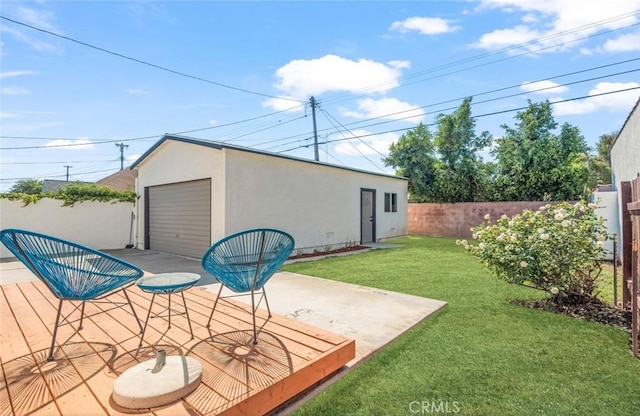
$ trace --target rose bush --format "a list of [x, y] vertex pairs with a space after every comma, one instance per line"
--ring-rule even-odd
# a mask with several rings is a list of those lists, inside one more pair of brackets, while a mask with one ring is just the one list
[[462, 245], [498, 276], [508, 282], [517, 284], [526, 285], [549, 292], [556, 301], [564, 301], [568, 299], [593, 298], [596, 279], [601, 271], [604, 252], [603, 244], [607, 237], [606, 230], [603, 225], [604, 220], [594, 212], [594, 205], [581, 202], [574, 204], [564, 202], [556, 205], [547, 205], [534, 212], [527, 210], [513, 217], [502, 216], [493, 223], [489, 215], [485, 216], [486, 222], [472, 228], [474, 242], [470, 243], [465, 240], [458, 240], [458, 244]]

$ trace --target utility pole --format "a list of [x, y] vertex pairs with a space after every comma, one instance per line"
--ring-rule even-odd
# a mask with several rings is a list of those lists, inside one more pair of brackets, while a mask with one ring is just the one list
[[124, 150], [124, 148], [128, 148], [128, 145], [127, 145], [123, 143], [116, 143], [115, 145], [120, 148], [120, 156], [121, 166], [120, 170], [123, 170], [124, 158], [123, 154]]
[[66, 165], [62, 166], [66, 168], [66, 180], [68, 183], [69, 179], [69, 169], [73, 167], [72, 166]]
[[317, 132], [316, 119], [316, 115], [315, 110], [317, 103], [314, 97], [312, 96], [311, 95], [310, 102], [310, 103], [312, 111], [313, 127], [314, 133], [314, 141], [315, 161], [319, 161], [318, 139]]

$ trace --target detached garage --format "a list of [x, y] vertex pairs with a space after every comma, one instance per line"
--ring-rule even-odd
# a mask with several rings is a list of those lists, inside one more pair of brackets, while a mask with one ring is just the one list
[[166, 134], [131, 166], [137, 171], [136, 192], [141, 196], [138, 206], [136, 242], [138, 247], [200, 258], [211, 244], [226, 235], [245, 229], [257, 227], [272, 227], [289, 232], [296, 239], [296, 252], [322, 251], [407, 235], [407, 179], [369, 172], [222, 143]]

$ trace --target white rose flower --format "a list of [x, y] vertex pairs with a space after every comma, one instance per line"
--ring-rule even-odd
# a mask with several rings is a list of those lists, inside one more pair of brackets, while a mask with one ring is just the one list
[[490, 220], [491, 217], [490, 214], [486, 214], [484, 217], [485, 220]]
[[475, 232], [474, 234], [473, 232], [472, 237], [474, 240], [478, 238], [478, 236]]
[[509, 218], [508, 217], [506, 214], [503, 214], [501, 217], [501, 219], [505, 220]]
[[602, 241], [597, 241], [597, 243], [596, 243], [598, 247], [602, 248], [604, 246], [604, 242]]
[[541, 234], [540, 237], [540, 239], [544, 240], [548, 240], [550, 238], [548, 234]]
[[567, 220], [563, 220], [561, 224], [564, 227], [569, 227], [571, 223], [569, 223], [571, 222]]
[[521, 261], [520, 264], [520, 265], [522, 268], [526, 268], [528, 265], [529, 264], [525, 261]]
[[538, 234], [543, 234], [545, 233], [545, 229], [544, 228], [540, 228], [537, 230]]
[[560, 221], [564, 220], [565, 217], [563, 213], [560, 212], [558, 213], [553, 217], [558, 221]]
[[553, 287], [550, 289], [550, 293], [554, 295], [557, 295], [559, 293], [559, 289], [557, 287]]
[[485, 248], [485, 244], [483, 243], [479, 243], [478, 247], [482, 250]]
[[510, 239], [512, 243], [513, 242], [516, 242], [518, 239], [519, 238], [515, 235], [511, 235]]
[[511, 220], [510, 220], [508, 224], [509, 224], [509, 226], [513, 227], [515, 225], [515, 221]]

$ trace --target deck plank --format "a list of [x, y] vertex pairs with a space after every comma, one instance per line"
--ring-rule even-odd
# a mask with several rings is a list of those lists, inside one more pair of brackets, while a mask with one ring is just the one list
[[[58, 301], [40, 281], [1, 285], [2, 341], [0, 348], [0, 374], [2, 383], [0, 415], [21, 415], [25, 414], [64, 415], [83, 413], [122, 415], [136, 413], [159, 415], [263, 414], [272, 410], [341, 368], [356, 355], [354, 341], [282, 316], [274, 315], [263, 328], [256, 347], [248, 342], [252, 334], [249, 307], [236, 300], [219, 304], [210, 329], [206, 325], [216, 295], [202, 288], [194, 288], [185, 292], [195, 338], [191, 339], [185, 316], [173, 316], [170, 330], [165, 316], [151, 319], [140, 348], [139, 328], [129, 307], [111, 308], [108, 304], [87, 302], [83, 329], [73, 336], [74, 328], [70, 326], [60, 328], [53, 364], [46, 361]], [[112, 400], [112, 390], [115, 379], [130, 367], [154, 357], [156, 348], [164, 347], [169, 355], [188, 355], [198, 360], [203, 366], [203, 380], [192, 394], [175, 403], [159, 408], [138, 410], [120, 409]], [[144, 321], [152, 296], [133, 285], [127, 291], [139, 318]], [[152, 312], [160, 312], [167, 304], [168, 296], [158, 296]], [[177, 310], [182, 311], [182, 297], [173, 295], [172, 302]], [[259, 325], [266, 317], [266, 310], [258, 310]], [[22, 378], [32, 384], [6, 382]], [[71, 302], [65, 302], [64, 312], [72, 310]], [[118, 292], [111, 297], [116, 300], [125, 300]], [[27, 369], [31, 377], [22, 376]]]

